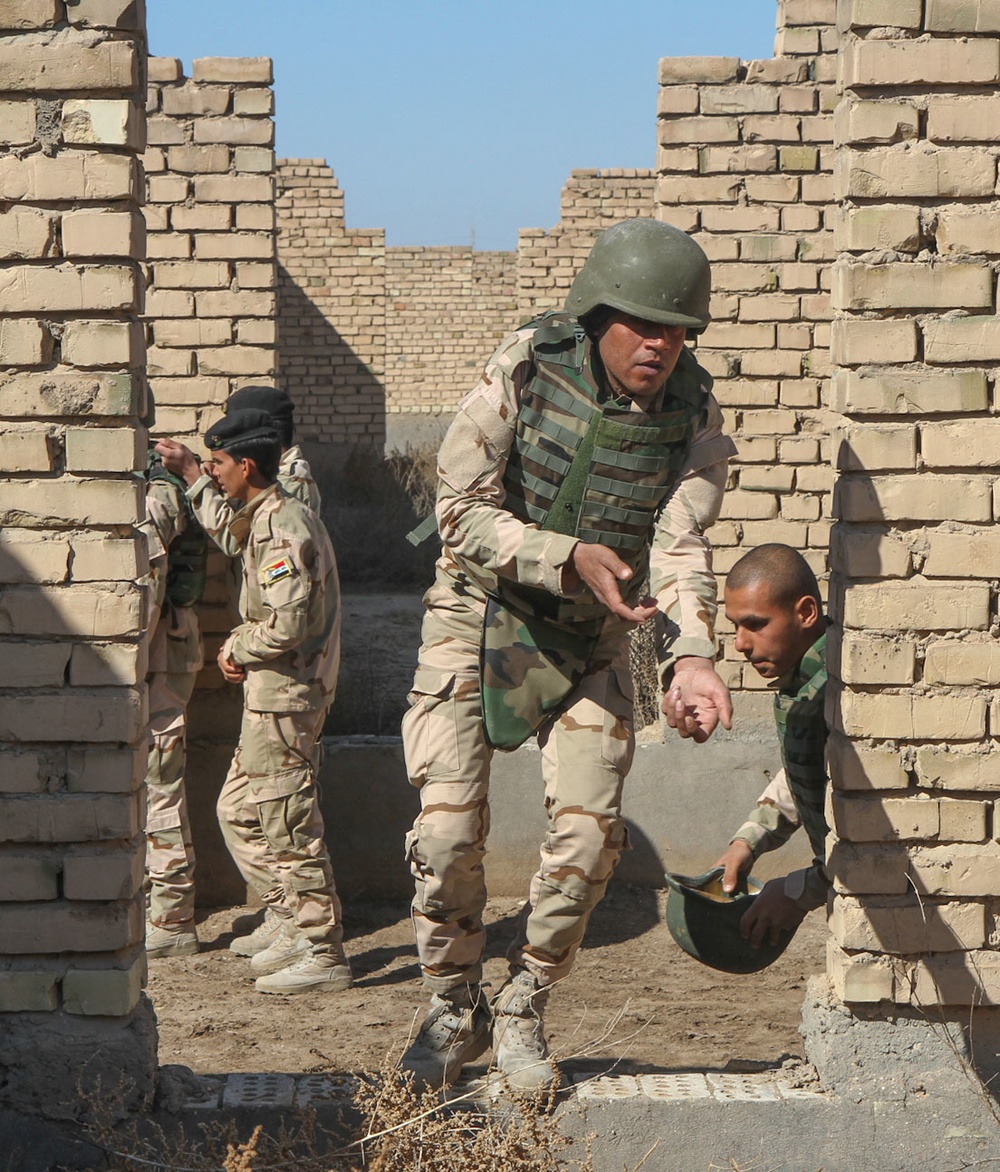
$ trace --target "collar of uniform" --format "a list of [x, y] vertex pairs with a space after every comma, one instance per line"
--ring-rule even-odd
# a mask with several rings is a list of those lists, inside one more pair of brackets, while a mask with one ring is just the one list
[[253, 523], [254, 517], [258, 510], [279, 494], [279, 487], [276, 481], [237, 511], [228, 523], [227, 527], [234, 538], [242, 547], [246, 546]]
[[777, 683], [777, 690], [783, 694], [795, 697], [806, 691], [813, 692], [826, 681], [825, 645], [826, 629], [824, 625], [824, 630], [802, 657], [795, 669]]

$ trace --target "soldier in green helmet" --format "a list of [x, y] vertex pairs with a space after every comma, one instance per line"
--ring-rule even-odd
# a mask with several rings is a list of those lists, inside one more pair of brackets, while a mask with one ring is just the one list
[[[725, 435], [709, 377], [683, 343], [709, 325], [710, 266], [700, 246], [683, 232], [652, 220], [629, 220], [602, 233], [570, 291], [565, 311], [546, 314], [507, 337], [458, 411], [439, 452], [436, 520], [443, 548], [426, 604], [419, 661], [402, 732], [410, 781], [420, 790], [421, 810], [406, 844], [416, 889], [412, 915], [430, 1011], [401, 1064], [420, 1082], [439, 1086], [457, 1078], [463, 1065], [493, 1047], [493, 1062], [514, 1089], [532, 1091], [559, 1078], [546, 1046], [542, 1014], [551, 986], [569, 972], [591, 912], [601, 899], [625, 841], [620, 798], [634, 749], [627, 634], [635, 625], [652, 620], [657, 628], [668, 718], [681, 735], [701, 741], [732, 718], [728, 690], [714, 669], [716, 588], [705, 531], [717, 518], [733, 443]], [[541, 748], [549, 829], [509, 956], [510, 977], [489, 1005], [481, 991], [489, 773], [493, 751], [512, 749], [534, 734]]]
[[723, 888], [733, 892], [761, 854], [781, 847], [801, 825], [807, 833], [814, 856], [810, 866], [767, 882], [740, 924], [741, 933], [753, 947], [778, 942], [782, 932], [794, 931], [809, 911], [826, 905], [831, 883], [825, 865], [828, 828], [824, 812], [828, 778], [825, 757], [827, 730], [824, 714], [827, 677], [825, 655], [827, 624], [816, 578], [800, 552], [776, 542], [752, 549], [732, 567], [726, 580], [725, 611], [735, 628], [735, 647], [774, 688], [774, 712], [783, 766], [759, 798], [756, 806], [714, 866], [723, 867]]

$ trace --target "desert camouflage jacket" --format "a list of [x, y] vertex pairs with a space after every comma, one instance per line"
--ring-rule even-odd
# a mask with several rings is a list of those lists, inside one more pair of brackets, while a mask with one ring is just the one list
[[[455, 607], [457, 597], [478, 611], [501, 578], [569, 597], [563, 585], [563, 571], [578, 539], [523, 522], [505, 508], [504, 472], [513, 442], [522, 391], [533, 376], [532, 343], [534, 327], [525, 327], [507, 338], [489, 361], [478, 384], [463, 401], [439, 452], [436, 516], [444, 550], [437, 563], [435, 583], [424, 598], [428, 606]], [[721, 431], [722, 414], [713, 396], [708, 392], [704, 417], [685, 464], [655, 526], [650, 555], [651, 593], [658, 599], [662, 673], [681, 655], [714, 656], [717, 590], [705, 531], [718, 516], [729, 458], [736, 446]], [[638, 421], [646, 414], [634, 407]]]
[[315, 513], [275, 484], [254, 498], [229, 521], [229, 532], [243, 553], [240, 610], [244, 622], [234, 630], [224, 644], [224, 653], [231, 661], [246, 668], [245, 705], [252, 711], [283, 712], [325, 709], [333, 702], [340, 656], [340, 592], [334, 551], [325, 528]]
[[828, 731], [824, 716], [826, 679], [825, 630], [804, 656], [790, 679], [777, 684], [774, 702], [776, 722], [782, 742], [783, 767], [759, 797], [757, 806], [733, 838], [747, 842], [756, 858], [783, 845], [802, 824], [806, 828], [815, 857], [811, 867], [791, 873], [786, 880], [785, 893], [803, 908], [809, 910], [825, 905], [830, 883], [825, 865], [825, 839], [828, 832], [824, 811], [828, 777], [825, 762], [825, 749]]
[[[209, 475], [202, 475], [186, 492], [198, 519], [209, 536], [226, 555], [232, 558], [239, 557], [243, 551], [226, 527], [236, 511], [226, 497], [220, 493]], [[292, 446], [282, 454], [277, 477], [278, 484], [290, 495], [318, 513], [322, 501], [309, 465], [298, 446]]]
[[148, 579], [150, 608], [148, 626], [150, 633], [149, 672], [189, 673], [199, 671], [203, 665], [203, 650], [196, 608], [192, 606], [176, 607], [166, 602], [166, 587], [169, 564], [169, 547], [184, 531], [191, 518], [180, 488], [165, 479], [153, 479], [147, 485], [145, 520], [138, 526], [146, 538], [149, 552], [150, 570]]

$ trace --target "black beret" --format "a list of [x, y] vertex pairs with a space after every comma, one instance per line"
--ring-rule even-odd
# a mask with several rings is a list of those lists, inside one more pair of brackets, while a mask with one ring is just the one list
[[205, 437], [206, 446], [212, 451], [226, 450], [243, 442], [251, 440], [267, 440], [280, 447], [280, 440], [272, 418], [268, 412], [257, 409], [229, 411], [225, 416], [210, 428]]
[[230, 396], [224, 408], [226, 415], [238, 410], [256, 409], [266, 412], [274, 418], [291, 421], [294, 413], [294, 404], [286, 392], [274, 387], [263, 385], [251, 385], [240, 388]]

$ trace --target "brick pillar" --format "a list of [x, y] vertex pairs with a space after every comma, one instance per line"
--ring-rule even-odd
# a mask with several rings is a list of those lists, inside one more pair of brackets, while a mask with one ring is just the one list
[[991, 92], [1000, 80], [1000, 21], [993, 7], [942, 0], [885, 5], [873, 0], [851, 0], [840, 9], [842, 99], [836, 113], [836, 185], [841, 204], [833, 285], [834, 406], [846, 418], [834, 438], [837, 520], [831, 543], [833, 615], [842, 628], [831, 655], [833, 867], [836, 888], [828, 969], [835, 996], [851, 1007], [855, 1022], [890, 1018], [976, 1024], [995, 1019], [995, 1011], [967, 1009], [1000, 1003], [1000, 956], [995, 949], [995, 901], [1000, 873], [995, 800], [1000, 780], [995, 740], [1000, 723], [1000, 651], [994, 634], [998, 556], [996, 469], [1000, 424], [995, 417], [995, 369], [1000, 357], [1000, 319], [996, 316], [998, 100]]
[[79, 1115], [78, 1085], [99, 1088], [105, 1102], [131, 1108], [150, 1098], [155, 1068], [155, 1020], [144, 994], [142, 783], [145, 733], [144, 596], [135, 580], [146, 571], [145, 553], [133, 530], [141, 508], [141, 486], [133, 471], [144, 465], [144, 343], [139, 323], [144, 247], [139, 163], [145, 132], [145, 31], [142, 5], [130, 0], [14, 0], [3, 5], [0, 39], [0, 201], [0, 478], [0, 631], [4, 665], [0, 691], [0, 1057], [3, 1106], [65, 1119]]

